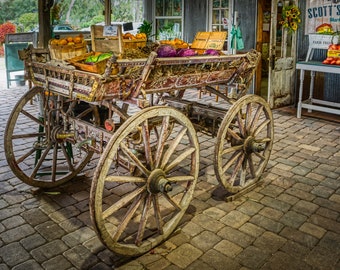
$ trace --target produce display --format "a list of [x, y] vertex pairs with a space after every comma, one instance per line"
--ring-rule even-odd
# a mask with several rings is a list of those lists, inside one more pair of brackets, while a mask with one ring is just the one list
[[189, 46], [189, 44], [183, 40], [178, 38], [176, 38], [172, 40], [161, 40], [160, 43], [162, 45], [170, 45], [175, 48], [188, 48]]
[[109, 53], [101, 53], [88, 56], [84, 61], [85, 64], [93, 65], [94, 64], [101, 61], [109, 59], [113, 54], [112, 52], [107, 52]]
[[[220, 33], [213, 33], [215, 36], [208, 32], [200, 33], [196, 36], [198, 40], [195, 39], [195, 47], [180, 38], [175, 38], [171, 40], [161, 40], [157, 42], [147, 42], [148, 37], [146, 33], [140, 32], [135, 35], [128, 32], [129, 33], [119, 34], [117, 39], [109, 39], [112, 45], [100, 51], [95, 50], [97, 47], [91, 52], [84, 51], [86, 43], [82, 35], [58, 39], [52, 38], [49, 43], [49, 46], [52, 59], [61, 60], [65, 60], [78, 69], [92, 73], [103, 74], [106, 68], [107, 60], [111, 58], [113, 54], [119, 59], [135, 59], [148, 58], [152, 51], [156, 52], [158, 57], [162, 58], [169, 57], [190, 57], [198, 55], [205, 56], [216, 56], [224, 54], [218, 49], [213, 49], [208, 46], [211, 42], [218, 44], [220, 48], [225, 41], [224, 36], [220, 36]], [[96, 31], [90, 34], [97, 38]], [[81, 45], [81, 51], [74, 49]], [[209, 39], [204, 41], [204, 37]], [[110, 52], [106, 51], [107, 48]]]
[[86, 46], [86, 42], [84, 39], [83, 35], [79, 34], [81, 35], [75, 36], [69, 36], [65, 38], [58, 39], [54, 38], [49, 41], [49, 48], [51, 59], [56, 60], [66, 60], [85, 54], [87, 51]]
[[147, 38], [146, 34], [144, 33], [138, 33], [135, 35], [134, 35], [131, 33], [127, 33], [123, 34], [123, 39], [133, 40], [137, 39], [141, 39], [146, 40]]
[[215, 56], [223, 54], [219, 51], [218, 50], [212, 49], [203, 50], [202, 54], [202, 50], [198, 50], [190, 48], [185, 48], [177, 49], [171, 45], [161, 45], [157, 50], [158, 57], [188, 57], [198, 55], [213, 55]]
[[50, 40], [50, 45], [57, 45], [62, 46], [67, 45], [72, 46], [76, 44], [80, 44], [84, 42], [84, 38], [83, 35], [81, 35], [74, 37], [70, 36], [66, 38], [58, 39], [54, 38]]
[[331, 24], [325, 23], [324, 23], [320, 25], [316, 28], [316, 33], [321, 34], [330, 34], [334, 33], [333, 29]]
[[332, 44], [328, 46], [327, 57], [322, 63], [324, 64], [331, 65], [340, 65], [340, 44]]

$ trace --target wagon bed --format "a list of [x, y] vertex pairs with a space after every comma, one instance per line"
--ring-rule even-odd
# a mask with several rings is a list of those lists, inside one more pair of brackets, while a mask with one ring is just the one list
[[[206, 56], [157, 58], [155, 53], [151, 53], [149, 58], [141, 59], [116, 59], [115, 56], [109, 61], [109, 65], [103, 75], [77, 70], [71, 65], [55, 63], [27, 62], [28, 77], [36, 84], [44, 87], [48, 86], [51, 91], [66, 96], [90, 102], [114, 99], [121, 99], [126, 100], [140, 97], [140, 95], [169, 92], [191, 88], [201, 89], [207, 86], [220, 85], [237, 88], [238, 92], [238, 98], [245, 94], [260, 58], [260, 53], [253, 51], [244, 54], [234, 55]], [[117, 75], [111, 75], [112, 70], [116, 70]]]

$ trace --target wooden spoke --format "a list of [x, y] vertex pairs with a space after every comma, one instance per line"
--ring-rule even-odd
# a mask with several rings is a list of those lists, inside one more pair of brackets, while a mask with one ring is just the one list
[[61, 144], [60, 146], [63, 152], [64, 157], [68, 165], [69, 171], [73, 171], [75, 170], [73, 165], [71, 159], [70, 155], [68, 154], [64, 144]]
[[120, 144], [120, 147], [123, 152], [130, 160], [131, 161], [143, 172], [146, 176], [150, 174], [150, 172], [141, 162], [136, 156], [136, 155], [131, 152], [125, 144], [124, 142]]
[[223, 167], [223, 173], [225, 173], [232, 165], [239, 157], [241, 154], [242, 156], [242, 151], [237, 151], [236, 153], [235, 151], [228, 161]]
[[163, 219], [162, 221], [159, 205], [159, 200], [157, 194], [156, 196], [152, 196], [152, 200], [154, 212], [157, 226], [159, 234], [162, 235], [163, 235], [164, 231], [163, 230]]
[[181, 141], [183, 137], [186, 133], [187, 132], [187, 128], [183, 127], [181, 131], [176, 137], [176, 139], [172, 141], [169, 147], [163, 157], [162, 163], [160, 166], [163, 170], [164, 168], [168, 162], [171, 156], [174, 152], [178, 145]]
[[38, 124], [43, 126], [43, 125], [42, 121], [35, 117], [31, 114], [28, 112], [24, 110], [21, 110], [20, 113], [21, 113], [27, 117], [34, 122]]
[[46, 134], [44, 133], [30, 133], [26, 134], [22, 134], [14, 135], [12, 136], [12, 140], [20, 139], [35, 138], [43, 137]]
[[148, 119], [146, 119], [142, 125], [142, 134], [144, 145], [145, 154], [146, 160], [149, 165], [150, 169], [152, 169], [154, 168], [154, 164], [152, 156], [150, 141], [150, 135], [149, 130]]
[[231, 129], [228, 129], [228, 134], [230, 135], [235, 139], [241, 141], [242, 139], [238, 134]]
[[114, 175], [110, 175], [105, 178], [105, 182], [109, 182], [124, 183], [145, 183], [146, 181], [146, 179], [142, 177], [133, 176], [127, 175], [117, 175], [119, 176]]
[[252, 155], [249, 155], [247, 159], [250, 171], [252, 177], [254, 178], [256, 177], [254, 165], [252, 157]]
[[238, 145], [227, 148], [224, 149], [221, 154], [222, 156], [233, 152], [239, 151], [243, 149], [243, 144], [239, 145]]
[[123, 233], [127, 226], [130, 221], [140, 205], [141, 201], [144, 199], [145, 195], [143, 197], [143, 195], [136, 198], [129, 208], [121, 223], [119, 224], [115, 233], [112, 237], [112, 239], [116, 242], [118, 241], [122, 233]]
[[250, 131], [252, 121], [251, 123], [250, 119], [252, 115], [252, 106], [251, 104], [247, 104], [246, 114], [246, 118], [245, 120], [246, 122], [245, 127], [247, 131]]
[[252, 153], [254, 154], [259, 158], [262, 160], [265, 160], [267, 158], [265, 156], [260, 153], [256, 152]]
[[137, 246], [140, 246], [142, 241], [143, 236], [145, 231], [147, 219], [148, 212], [150, 208], [152, 197], [152, 196], [150, 193], [144, 200], [143, 208], [139, 226], [135, 243], [136, 243]]
[[237, 114], [237, 120], [238, 126], [240, 133], [243, 136], [241, 137], [245, 137], [246, 135], [245, 126], [243, 121], [245, 121], [242, 118], [241, 112], [240, 110]]
[[182, 153], [168, 165], [164, 169], [165, 172], [169, 172], [170, 171], [177, 166], [184, 160], [194, 152], [197, 150], [194, 148], [189, 148], [189, 149]]
[[250, 135], [253, 135], [254, 129], [259, 120], [260, 117], [263, 111], [264, 107], [262, 106], [258, 106], [255, 114], [252, 120], [251, 125], [249, 129]]
[[233, 170], [233, 172], [230, 179], [230, 182], [233, 183], [235, 182], [237, 175], [238, 174], [243, 162], [244, 158], [244, 154], [241, 152], [237, 159], [237, 161]]
[[26, 160], [26, 158], [27, 158], [32, 155], [32, 154], [36, 152], [36, 149], [32, 148], [28, 150], [26, 154], [21, 156], [21, 157], [15, 160], [17, 164], [19, 164]]
[[141, 187], [130, 193], [112, 205], [107, 209], [103, 212], [103, 219], [105, 219], [107, 218], [115, 212], [126, 205], [133, 200], [138, 197], [145, 191], [145, 187]]
[[181, 209], [181, 207], [170, 197], [167, 193], [163, 193], [163, 195], [171, 205], [175, 208], [176, 208], [177, 211], [180, 211]]
[[169, 132], [168, 128], [169, 128], [170, 121], [170, 117], [168, 116], [164, 117], [163, 117], [161, 133], [158, 142], [157, 149], [155, 155], [155, 163], [156, 161], [155, 167], [159, 167], [160, 162], [162, 157], [166, 139], [168, 138]]
[[268, 119], [264, 121], [258, 126], [257, 127], [254, 132], [254, 136], [256, 136], [271, 122], [270, 119]]
[[257, 139], [256, 142], [259, 143], [268, 143], [272, 141], [272, 139], [270, 138], [265, 138], [261, 139]]
[[34, 178], [37, 174], [38, 171], [42, 165], [42, 164], [44, 161], [46, 157], [49, 152], [49, 151], [52, 147], [52, 143], [49, 143], [43, 153], [39, 160], [35, 166], [32, 172], [31, 177], [32, 178]]
[[53, 148], [53, 152], [52, 167], [51, 178], [52, 182], [55, 182], [56, 178], [57, 165], [58, 153], [58, 145], [59, 144], [55, 143]]
[[180, 182], [193, 181], [196, 179], [193, 176], [189, 175], [180, 175], [182, 176], [177, 176], [167, 177], [167, 180], [170, 182]]
[[245, 157], [242, 162], [242, 167], [240, 169], [240, 177], [239, 175], [240, 180], [238, 181], [240, 181], [239, 185], [242, 186], [244, 186], [246, 182], [246, 178], [247, 174], [246, 170], [247, 168], [247, 158]]

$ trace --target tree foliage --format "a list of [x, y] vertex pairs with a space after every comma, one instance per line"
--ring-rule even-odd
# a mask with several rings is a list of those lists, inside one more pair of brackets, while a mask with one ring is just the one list
[[[55, 0], [54, 3], [60, 6], [58, 23], [69, 23], [76, 29], [86, 28], [93, 24], [104, 21], [104, 14], [103, 16], [104, 6], [102, 0]], [[0, 0], [0, 24], [10, 21], [17, 26], [17, 31], [28, 31], [34, 28], [38, 25], [38, 0]], [[143, 15], [142, 8], [142, 0], [112, 0], [112, 14], [111, 19], [113, 22], [118, 21], [135, 21], [135, 22], [143, 20], [142, 15]], [[68, 13], [71, 15], [67, 18]], [[37, 16], [33, 16], [34, 13]]]
[[35, 28], [38, 24], [38, 14], [36, 13], [24, 13], [18, 18], [17, 23], [17, 31], [20, 32], [26, 32], [30, 31]]
[[18, 0], [5, 0], [0, 3], [0, 15], [1, 23], [2, 23], [6, 21], [12, 21], [14, 24], [18, 18], [23, 14], [28, 13], [38, 13], [38, 1], [36, 0], [24, 0], [26, 1]]

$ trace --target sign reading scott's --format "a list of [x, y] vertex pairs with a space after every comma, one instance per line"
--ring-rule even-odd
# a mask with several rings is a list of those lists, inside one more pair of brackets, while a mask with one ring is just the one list
[[340, 31], [340, 0], [309, 0], [306, 4], [306, 15], [305, 34], [319, 33], [326, 34], [330, 34], [337, 31]]

